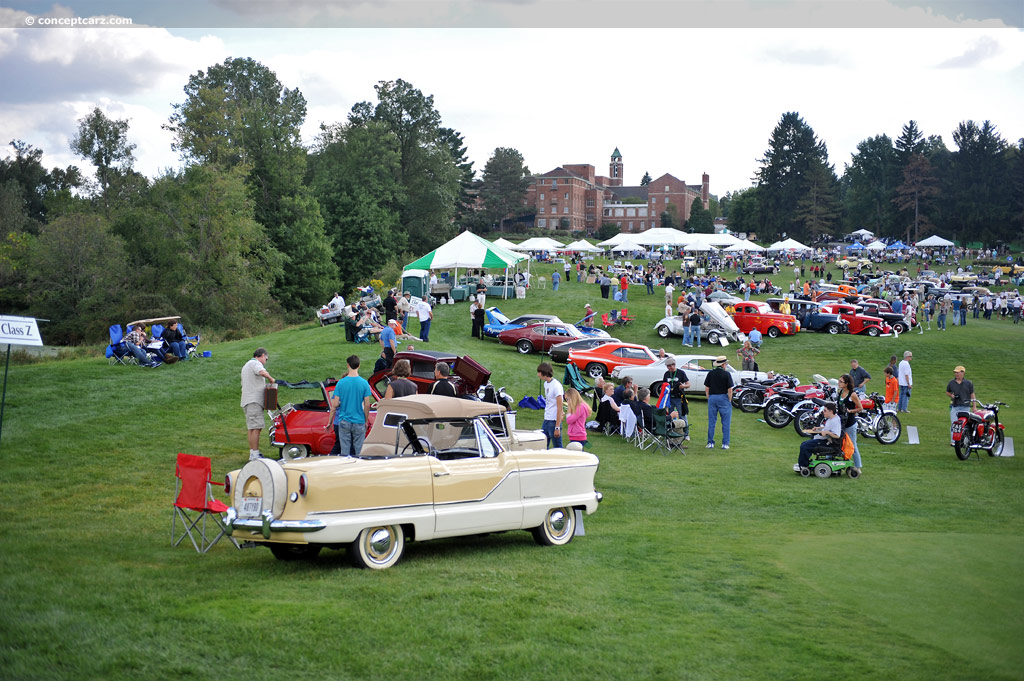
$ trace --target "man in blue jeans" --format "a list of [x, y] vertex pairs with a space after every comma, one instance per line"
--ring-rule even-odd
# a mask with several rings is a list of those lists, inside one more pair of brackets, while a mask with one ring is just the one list
[[733, 390], [733, 382], [730, 373], [724, 368], [728, 361], [726, 356], [717, 356], [713, 363], [715, 368], [710, 371], [705, 380], [705, 393], [708, 400], [708, 418], [707, 449], [714, 449], [714, 437], [717, 417], [721, 415], [723, 438], [722, 449], [728, 450], [730, 446], [731, 402]]
[[547, 447], [562, 448], [561, 432], [561, 424], [563, 417], [563, 407], [564, 393], [562, 385], [553, 378], [553, 369], [550, 363], [542, 362], [537, 367], [538, 378], [542, 380], [545, 400], [544, 417], [542, 429], [547, 437]]
[[335, 425], [341, 456], [357, 456], [361, 450], [363, 443], [372, 395], [368, 382], [359, 375], [360, 358], [356, 355], [352, 355], [347, 358], [348, 374], [337, 382], [331, 398], [329, 422]]

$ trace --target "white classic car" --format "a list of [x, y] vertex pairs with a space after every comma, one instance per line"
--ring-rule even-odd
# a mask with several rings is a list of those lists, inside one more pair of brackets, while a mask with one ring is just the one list
[[[664, 376], [667, 360], [671, 357], [675, 359], [677, 367], [686, 373], [690, 386], [686, 391], [689, 394], [703, 395], [706, 376], [713, 367], [714, 355], [679, 354], [667, 357], [645, 366], [619, 366], [612, 373], [612, 378], [621, 379], [629, 375], [637, 386], [650, 388], [653, 395], [657, 394], [657, 389]], [[764, 372], [745, 371], [735, 368], [731, 357], [725, 368], [732, 375], [734, 386], [739, 386], [743, 381], [752, 379], [763, 380], [768, 378], [768, 374]]]
[[[747, 337], [741, 332], [731, 316], [727, 314], [719, 302], [709, 301], [702, 304], [700, 310], [706, 315], [701, 324], [701, 338], [712, 344], [720, 344], [727, 347], [729, 341], [744, 342]], [[660, 337], [666, 338], [670, 335], [683, 335], [683, 327], [687, 322], [682, 316], [670, 316], [662, 319], [654, 327]]]
[[527, 438], [518, 431], [511, 433], [511, 444], [535, 448], [510, 451], [504, 408], [494, 404], [440, 396], [420, 395], [379, 401], [376, 419], [358, 457], [316, 457], [287, 462], [259, 458], [228, 474], [225, 489], [232, 502], [225, 518], [235, 540], [268, 546], [277, 559], [288, 560], [313, 558], [324, 548], [346, 548], [357, 566], [375, 569], [389, 568], [401, 558], [407, 541], [527, 529], [541, 545], [565, 545], [582, 532], [583, 514], [593, 513], [603, 496], [593, 488], [599, 461], [593, 454], [571, 449], [544, 450], [544, 438]]

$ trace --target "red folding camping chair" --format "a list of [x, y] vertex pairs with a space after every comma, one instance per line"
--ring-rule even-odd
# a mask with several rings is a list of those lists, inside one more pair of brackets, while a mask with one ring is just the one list
[[[224, 536], [228, 537], [236, 548], [240, 548], [237, 542], [230, 536], [230, 528], [223, 522], [222, 514], [227, 511], [228, 506], [212, 497], [212, 485], [224, 485], [211, 479], [211, 461], [208, 457], [179, 453], [175, 470], [177, 491], [172, 513], [172, 546], [178, 546], [187, 535], [198, 553], [205, 553]], [[179, 536], [175, 525], [179, 519], [184, 528]], [[207, 529], [207, 518], [211, 519], [213, 526]]]
[[635, 317], [630, 317], [628, 313], [628, 309], [623, 308], [620, 313], [618, 317], [619, 323], [624, 326], [635, 320]]
[[601, 321], [602, 327], [606, 328], [610, 328], [616, 326], [615, 322], [609, 320], [609, 317], [607, 313], [602, 313], [601, 317]]

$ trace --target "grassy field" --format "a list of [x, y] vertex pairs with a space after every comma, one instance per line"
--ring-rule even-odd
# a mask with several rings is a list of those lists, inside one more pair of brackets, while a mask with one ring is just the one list
[[[223, 542], [205, 556], [169, 545], [174, 459], [179, 450], [212, 457], [217, 478], [247, 458], [237, 372], [256, 346], [269, 348], [271, 374], [291, 381], [341, 375], [344, 358], [355, 350], [371, 367], [375, 348], [345, 344], [342, 328], [307, 325], [263, 337], [214, 345], [212, 359], [149, 371], [109, 366], [102, 359], [84, 358], [11, 366], [0, 454], [0, 679], [281, 679], [291, 674], [320, 679], [1024, 679], [1024, 585], [1024, 468], [1019, 457], [959, 462], [948, 445], [948, 412], [944, 389], [955, 364], [965, 364], [982, 400], [1002, 399], [1008, 435], [1024, 438], [1020, 356], [1024, 325], [970, 319], [966, 328], [880, 339], [812, 335], [766, 340], [760, 367], [795, 372], [806, 382], [815, 371], [835, 377], [856, 357], [872, 374], [877, 388], [890, 354], [914, 351], [915, 390], [903, 425], [919, 426], [922, 445], [861, 443], [865, 471], [861, 479], [804, 480], [791, 471], [800, 441], [792, 429], [773, 430], [753, 415], [734, 413], [731, 451], [702, 449], [706, 409], [693, 399], [693, 446], [686, 456], [638, 452], [618, 439], [593, 436], [604, 503], [586, 522], [586, 535], [562, 548], [540, 549], [525, 532], [409, 545], [402, 563], [382, 573], [352, 569], [341, 552], [326, 552], [313, 564], [280, 563], [264, 550], [237, 551]], [[470, 353], [517, 397], [538, 392], [535, 357], [520, 357], [513, 348], [471, 339], [467, 304], [437, 308], [430, 348]], [[508, 313], [551, 312], [575, 322], [587, 301], [607, 312], [596, 288], [571, 281], [557, 291], [534, 291], [526, 301], [491, 301]], [[662, 315], [664, 295], [633, 287], [628, 308], [640, 319], [618, 336], [677, 350], [679, 341], [660, 343], [652, 328]], [[520, 411], [519, 424], [539, 428], [540, 414]]]

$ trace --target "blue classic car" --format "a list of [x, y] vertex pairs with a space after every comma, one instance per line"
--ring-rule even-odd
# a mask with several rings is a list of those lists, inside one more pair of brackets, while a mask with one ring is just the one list
[[[532, 314], [521, 315], [511, 320], [496, 307], [490, 307], [485, 310], [485, 317], [484, 334], [488, 337], [497, 338], [502, 331], [524, 327], [528, 325], [544, 322], [563, 323], [556, 315]], [[605, 338], [609, 337], [608, 333], [600, 329], [581, 326], [577, 323], [576, 327], [586, 336]]]
[[[794, 315], [800, 323], [802, 329], [824, 332], [834, 335], [849, 332], [849, 323], [837, 314], [825, 313], [821, 311], [821, 303], [792, 297], [788, 302], [790, 306], [790, 314]], [[770, 298], [766, 301], [772, 310], [778, 312], [785, 299], [779, 298]]]

